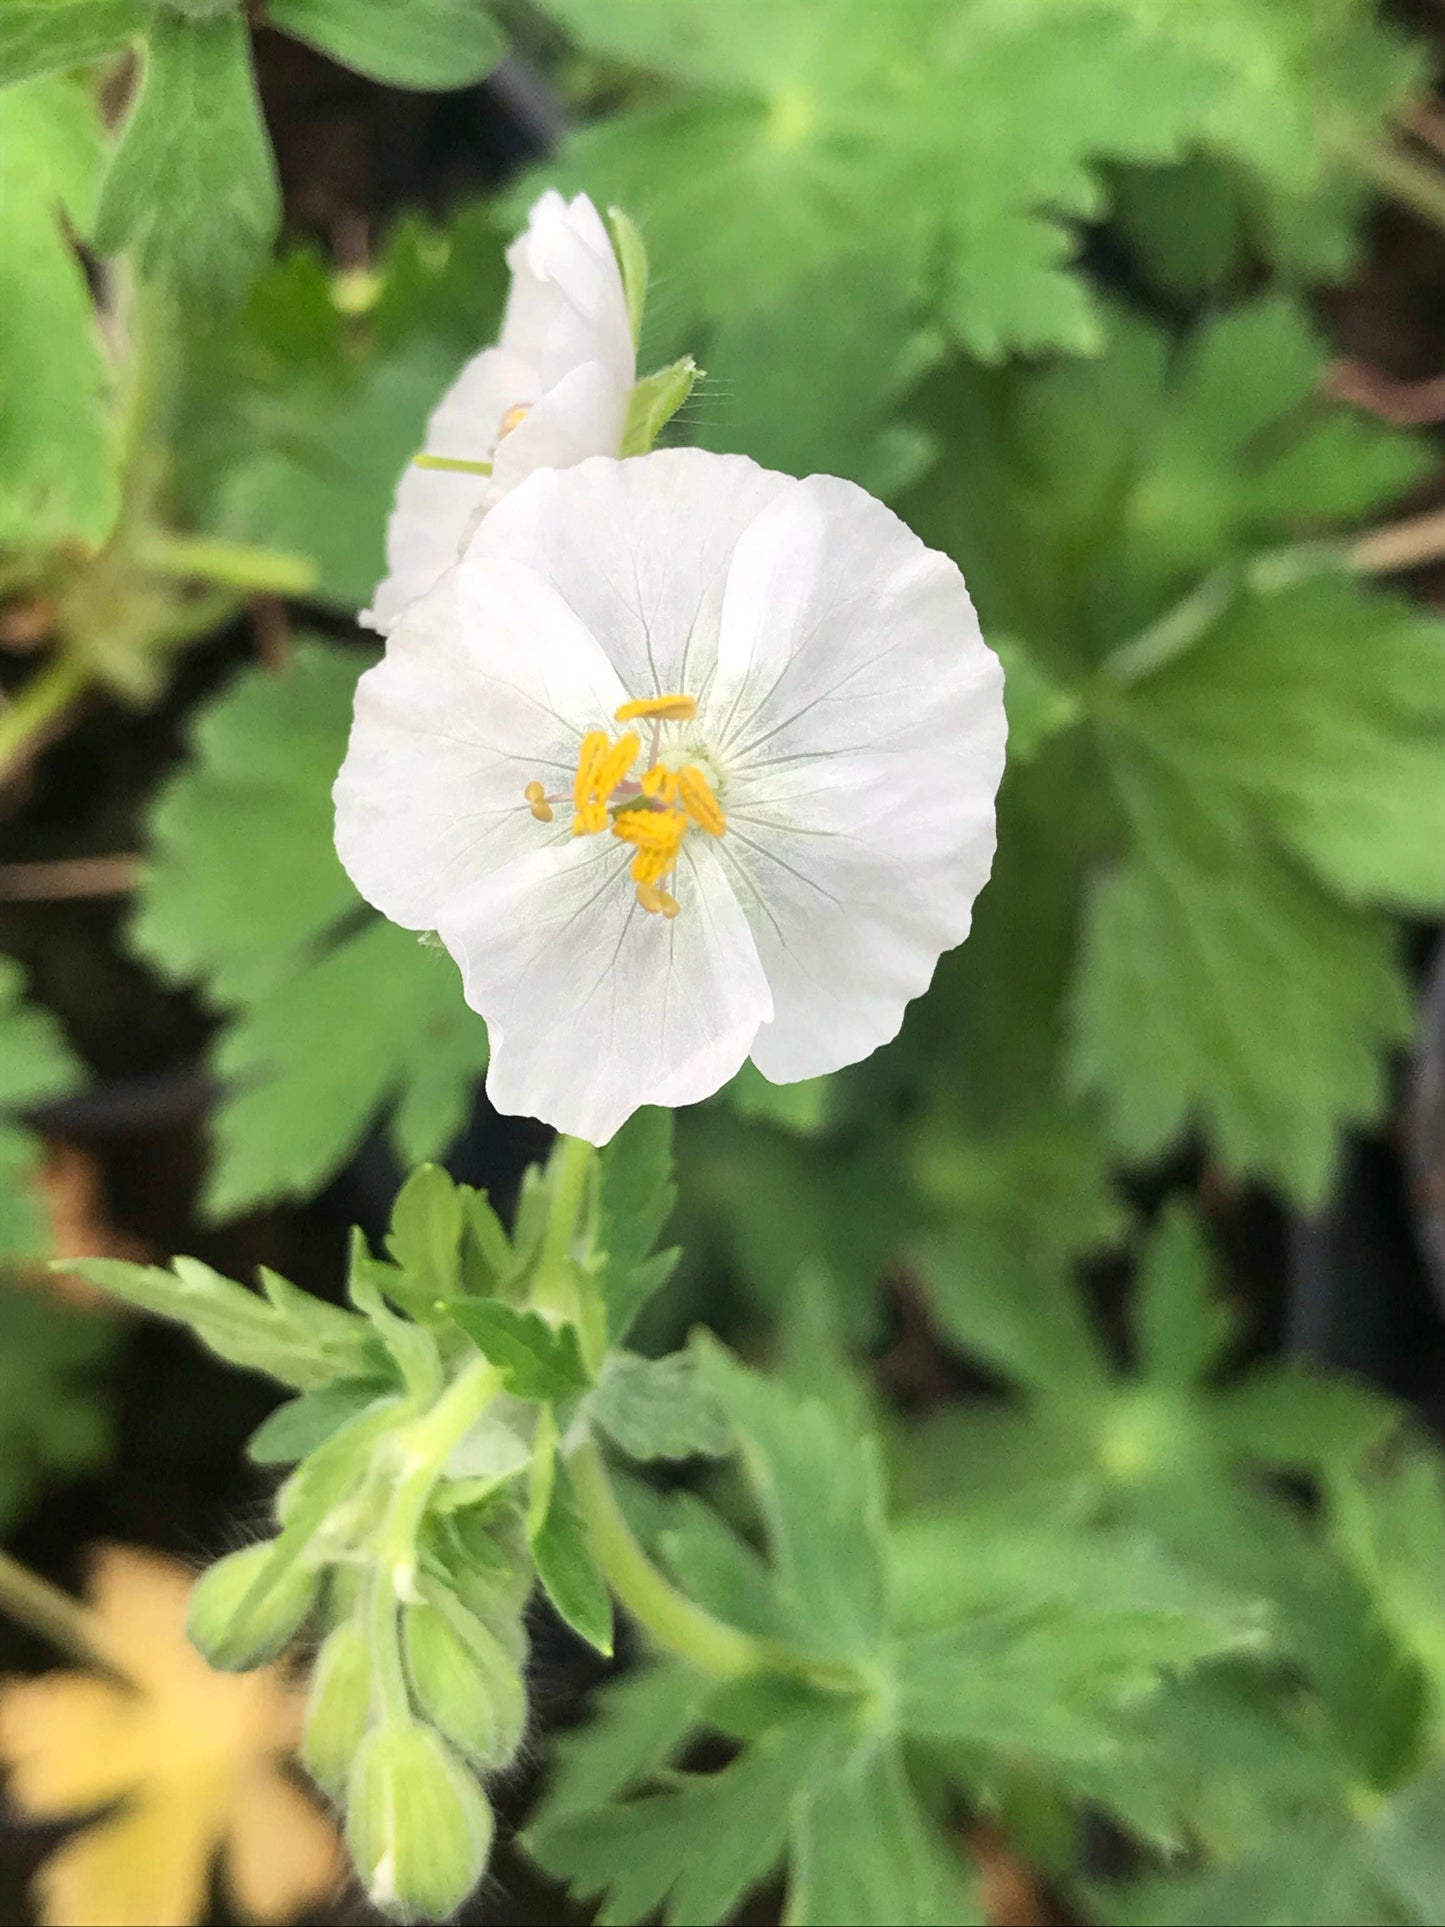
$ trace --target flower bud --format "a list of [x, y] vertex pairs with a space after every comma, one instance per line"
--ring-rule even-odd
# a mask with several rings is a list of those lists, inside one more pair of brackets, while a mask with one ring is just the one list
[[355, 1621], [344, 1621], [331, 1632], [321, 1646], [312, 1677], [300, 1750], [302, 1764], [325, 1791], [339, 1799], [369, 1724], [371, 1700], [371, 1657], [364, 1631]]
[[479, 1785], [433, 1729], [411, 1721], [392, 1721], [367, 1733], [354, 1762], [348, 1786], [347, 1839], [358, 1871], [374, 1905], [397, 1918], [443, 1919], [460, 1906], [485, 1872], [494, 1829], [490, 1807]]
[[418, 1706], [446, 1737], [483, 1768], [495, 1771], [509, 1763], [520, 1745], [527, 1714], [525, 1690], [518, 1667], [490, 1629], [456, 1604], [451, 1614], [426, 1600], [407, 1607], [403, 1616], [403, 1640], [408, 1673]]
[[252, 1546], [222, 1558], [202, 1576], [191, 1592], [186, 1628], [191, 1641], [214, 1668], [224, 1671], [248, 1671], [276, 1657], [289, 1643], [315, 1602], [317, 1578], [297, 1560], [278, 1561], [274, 1544]]

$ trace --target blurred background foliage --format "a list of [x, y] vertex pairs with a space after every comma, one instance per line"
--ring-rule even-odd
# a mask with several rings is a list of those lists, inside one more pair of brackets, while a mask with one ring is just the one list
[[[901, 1627], [976, 1623], [982, 1677], [1013, 1627], [1011, 1701], [971, 1712], [953, 1680], [954, 1730], [915, 1732], [908, 1764], [991, 1918], [1432, 1922], [1445, 1912], [1445, 1499], [1440, 1456], [1445, 1165], [1445, 663], [1439, 318], [1445, 287], [1445, 27], [1436, 8], [1321, 0], [465, 0], [270, 0], [0, 0], [0, 1197], [0, 1523], [58, 1576], [97, 1532], [195, 1553], [259, 1492], [236, 1447], [264, 1406], [163, 1333], [127, 1328], [42, 1277], [43, 1257], [197, 1247], [233, 1273], [263, 1258], [335, 1295], [346, 1219], [379, 1231], [402, 1171], [428, 1157], [505, 1197], [544, 1136], [480, 1097], [487, 1042], [447, 960], [362, 905], [331, 850], [329, 792], [370, 645], [351, 623], [378, 578], [391, 491], [443, 386], [498, 326], [507, 240], [543, 183], [623, 204], [644, 230], [654, 269], [642, 366], [692, 352], [707, 372], [671, 437], [862, 482], [961, 564], [1007, 673], [1012, 738], [996, 865], [973, 931], [885, 1053], [816, 1085], [774, 1088], [751, 1071], [677, 1124], [679, 1273], [642, 1332], [659, 1349], [703, 1319], [835, 1417], [884, 1437], [892, 1498], [885, 1562]], [[689, 1732], [683, 1684], [641, 1671], [604, 1688], [597, 1723], [562, 1744], [533, 1833], [542, 1863], [584, 1898], [627, 1878], [614, 1919], [660, 1905], [692, 1838], [742, 1841], [759, 1784], [728, 1765], [665, 1828], [622, 1796]], [[1123, 1654], [1090, 1649], [1167, 1554], [1172, 1582], [1257, 1603], [1270, 1637], [1131, 1705]], [[900, 1871], [902, 1820], [880, 1841], [874, 1919], [970, 1917]], [[753, 1849], [691, 1902], [725, 1914], [771, 1867]], [[559, 1724], [591, 1674], [543, 1645]], [[894, 1797], [882, 1784], [826, 1815], [825, 1847]], [[1019, 1720], [1009, 1771], [976, 1744], [988, 1721]], [[561, 1904], [500, 1869], [517, 1919]], [[1089, 1727], [1095, 1667], [1110, 1681], [1110, 1730]], [[842, 1919], [824, 1885], [789, 1918]]]

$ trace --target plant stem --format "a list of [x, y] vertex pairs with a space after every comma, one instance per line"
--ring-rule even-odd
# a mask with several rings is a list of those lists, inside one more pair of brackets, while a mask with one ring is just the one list
[[383, 1557], [409, 1584], [415, 1559], [416, 1540], [429, 1500], [450, 1456], [503, 1385], [503, 1375], [486, 1358], [477, 1357], [463, 1369], [430, 1409], [400, 1435], [406, 1458], [381, 1527], [380, 1548]]
[[590, 1440], [577, 1448], [567, 1461], [596, 1562], [618, 1600], [655, 1639], [706, 1674], [719, 1679], [736, 1679], [755, 1673], [774, 1663], [770, 1649], [760, 1640], [718, 1620], [679, 1591], [657, 1570], [637, 1541], [620, 1508], [598, 1448]]
[[78, 657], [64, 653], [55, 656], [35, 674], [9, 702], [0, 707], [0, 778], [7, 774], [34, 748], [50, 726], [83, 691], [89, 679], [87, 669]]
[[1408, 520], [1376, 529], [1356, 539], [1349, 551], [1349, 561], [1354, 568], [1371, 573], [1391, 573], [1445, 561], [1445, 510], [1437, 510]]
[[1382, 141], [1361, 146], [1353, 151], [1357, 162], [1365, 174], [1383, 194], [1410, 209], [1438, 229], [1445, 230], [1445, 175], [1439, 168], [1404, 148]]
[[317, 567], [309, 557], [220, 538], [155, 531], [147, 533], [139, 543], [137, 558], [143, 567], [168, 578], [205, 581], [250, 593], [304, 596], [316, 586]]
[[8, 1554], [0, 1550], [0, 1610], [87, 1668], [99, 1668], [124, 1679], [124, 1672], [111, 1654], [109, 1634], [97, 1616], [62, 1590], [39, 1576]]
[[440, 456], [424, 453], [413, 457], [412, 465], [423, 469], [463, 473], [489, 477], [493, 472], [493, 463]]
[[385, 1720], [404, 1722], [411, 1718], [411, 1707], [400, 1643], [397, 1600], [388, 1573], [377, 1567], [370, 1576], [370, 1596], [368, 1601], [369, 1643], [372, 1663], [373, 1711]]

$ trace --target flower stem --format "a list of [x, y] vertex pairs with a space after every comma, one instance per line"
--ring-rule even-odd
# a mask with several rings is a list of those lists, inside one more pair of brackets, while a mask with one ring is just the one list
[[48, 729], [83, 691], [89, 680], [87, 669], [79, 657], [62, 652], [41, 668], [7, 704], [0, 705], [0, 778], [13, 769], [38, 743]]
[[1445, 231], [1445, 172], [1407, 149], [1385, 141], [1361, 145], [1354, 154], [1362, 171], [1383, 194], [1411, 210], [1438, 229]]
[[109, 1636], [98, 1616], [8, 1554], [0, 1550], [0, 1610], [85, 1667], [99, 1669], [125, 1677], [111, 1653]]
[[406, 1457], [380, 1530], [380, 1552], [393, 1571], [413, 1576], [416, 1541], [432, 1492], [444, 1472], [447, 1460], [503, 1385], [503, 1374], [485, 1358], [477, 1357], [463, 1369], [429, 1410], [399, 1435]]
[[1391, 573], [1445, 561], [1445, 511], [1437, 510], [1408, 520], [1378, 528], [1356, 539], [1348, 553], [1353, 568], [1370, 573]]
[[718, 1679], [738, 1679], [777, 1664], [766, 1643], [715, 1618], [680, 1592], [655, 1567], [637, 1541], [622, 1512], [597, 1446], [589, 1441], [576, 1448], [567, 1462], [596, 1563], [619, 1601], [656, 1641], [681, 1656], [702, 1672]]
[[139, 542], [137, 559], [146, 568], [167, 578], [205, 581], [250, 593], [267, 593], [286, 596], [306, 596], [315, 586], [318, 570], [311, 558], [294, 553], [272, 550], [221, 538], [152, 531]]

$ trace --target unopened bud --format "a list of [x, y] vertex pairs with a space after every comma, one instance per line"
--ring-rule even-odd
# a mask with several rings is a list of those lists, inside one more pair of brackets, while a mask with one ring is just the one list
[[352, 1768], [348, 1788], [347, 1839], [359, 1873], [375, 1906], [396, 1917], [441, 1920], [457, 1909], [481, 1879], [489, 1856], [494, 1828], [490, 1807], [479, 1785], [439, 1735], [429, 1727], [410, 1721], [393, 1721], [372, 1730], [363, 1741]]
[[248, 1671], [278, 1656], [292, 1639], [315, 1602], [317, 1578], [297, 1560], [278, 1560], [274, 1544], [252, 1546], [221, 1559], [202, 1576], [191, 1592], [187, 1621], [188, 1638], [214, 1668], [224, 1671]]
[[428, 1601], [406, 1607], [403, 1617], [403, 1637], [407, 1669], [418, 1705], [445, 1736], [486, 1770], [501, 1769], [513, 1759], [521, 1742], [527, 1715], [525, 1690], [518, 1666], [490, 1629], [458, 1605], [449, 1613]]
[[322, 1643], [312, 1677], [300, 1750], [301, 1762], [321, 1787], [339, 1800], [369, 1724], [371, 1697], [371, 1657], [364, 1631], [354, 1620], [339, 1624]]

